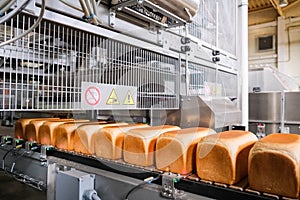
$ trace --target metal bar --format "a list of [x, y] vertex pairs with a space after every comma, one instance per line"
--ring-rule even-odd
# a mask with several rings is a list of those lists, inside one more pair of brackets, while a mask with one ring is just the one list
[[126, 7], [125, 6], [124, 10], [126, 13], [134, 15], [139, 18], [144, 20], [149, 21], [163, 27], [167, 28], [169, 26], [166, 24], [164, 24], [151, 18], [144, 15], [130, 8]]
[[113, 6], [112, 8], [111, 6], [111, 9], [116, 10], [122, 9], [122, 8], [135, 5], [138, 3], [138, 0], [127, 0], [129, 1], [125, 1]]

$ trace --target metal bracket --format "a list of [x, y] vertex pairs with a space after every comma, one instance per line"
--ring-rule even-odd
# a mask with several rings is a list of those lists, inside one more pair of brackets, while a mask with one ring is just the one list
[[257, 130], [256, 134], [259, 139], [265, 137], [266, 136], [265, 125], [264, 123], [258, 123], [257, 126]]
[[52, 149], [53, 147], [49, 145], [42, 145], [41, 147], [40, 158], [41, 160], [45, 160], [47, 157], [47, 151]]
[[116, 23], [115, 19], [116, 21], [116, 13], [114, 9], [110, 9], [109, 16], [109, 26], [114, 27], [115, 27]]
[[162, 188], [161, 195], [164, 197], [171, 199], [176, 199], [184, 194], [184, 192], [175, 188], [175, 184], [181, 180], [179, 179], [183, 178], [179, 175], [174, 174], [170, 173], [164, 173], [162, 176]]
[[3, 145], [6, 144], [12, 144], [13, 140], [14, 139], [10, 136], [2, 136], [1, 138], [1, 142]]
[[[127, 0], [115, 5], [111, 7], [110, 12], [109, 20], [113, 17], [111, 14], [112, 10], [114, 13], [117, 12], [122, 11], [134, 16], [138, 18], [149, 22], [157, 25], [160, 27], [168, 28], [172, 27], [181, 26], [187, 23], [184, 19], [183, 19], [168, 11], [152, 2], [148, 0]], [[163, 20], [160, 20], [154, 19], [146, 15], [131, 8], [133, 6], [139, 6], [148, 7], [152, 9], [156, 12], [161, 14], [165, 17], [173, 20], [172, 24], [162, 23]], [[109, 22], [110, 26], [114, 27], [115, 26], [111, 24], [111, 20]]]
[[26, 141], [25, 144], [25, 150], [28, 151], [32, 151], [36, 146], [37, 148], [37, 143], [34, 141]]

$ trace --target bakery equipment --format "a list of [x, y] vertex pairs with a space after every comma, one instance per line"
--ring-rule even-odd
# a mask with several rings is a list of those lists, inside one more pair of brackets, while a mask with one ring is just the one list
[[249, 129], [253, 132], [258, 132], [258, 124], [264, 124], [264, 132], [266, 135], [272, 133], [278, 132], [287, 133], [300, 133], [299, 124], [300, 126], [300, 121], [299, 117], [295, 111], [298, 109], [299, 105], [298, 99], [300, 94], [299, 92], [287, 91], [272, 91], [274, 92], [269, 92], [249, 93]]
[[[164, 173], [152, 167], [142, 167], [126, 163], [121, 160], [111, 160], [98, 158], [77, 153], [70, 151], [66, 151], [46, 146], [42, 146], [40, 151], [27, 151], [23, 148], [16, 154], [9, 154], [5, 161], [5, 166], [8, 174], [25, 183], [45, 192], [48, 199], [55, 199], [55, 187], [57, 187], [57, 177], [64, 173], [68, 174], [73, 172], [67, 172], [73, 169], [80, 171], [78, 174], [86, 177], [88, 173], [95, 178], [94, 189], [99, 197], [103, 199], [123, 199], [130, 190], [137, 185], [143, 183], [143, 179], [160, 177], [145, 186], [138, 188], [135, 193], [131, 194], [129, 199], [167, 199], [163, 196], [167, 194], [174, 199], [179, 196], [182, 199], [266, 199], [283, 198], [273, 194], [262, 193], [248, 188], [247, 180], [245, 179], [234, 185], [229, 185], [211, 182], [200, 179], [193, 174], [182, 176], [175, 174]], [[12, 147], [0, 147], [0, 157]], [[15, 162], [14, 171], [10, 172], [11, 167], [13, 162]], [[168, 190], [163, 189], [167, 186]]]
[[[192, 22], [177, 11], [172, 11], [164, 0], [153, 6], [153, 1], [103, 1], [32, 0], [17, 14], [0, 26], [0, 42], [2, 43], [19, 36], [35, 24], [35, 19], [42, 13], [43, 19], [37, 28], [17, 41], [0, 47], [0, 108], [3, 121], [9, 120], [12, 125], [17, 118], [56, 117], [99, 120], [140, 122], [157, 125], [171, 121], [180, 126], [179, 121], [187, 119], [197, 120], [199, 116], [186, 117], [187, 113], [178, 116], [175, 111], [182, 111], [189, 99], [196, 99], [202, 106], [202, 99], [208, 98], [215, 102], [228, 105], [235, 113], [239, 112], [238, 105], [239, 95], [238, 88], [239, 76], [237, 28], [238, 2], [231, 0], [221, 1], [217, 0], [205, 1], [175, 1], [178, 2], [190, 2], [189, 7], [199, 7], [198, 13], [184, 13], [193, 16]], [[145, 180], [149, 183], [128, 194], [130, 199], [161, 199], [161, 181], [165, 183], [163, 196], [174, 198], [183, 194], [175, 189], [185, 191], [185, 198], [194, 199], [220, 198], [227, 195], [232, 199], [259, 198], [266, 199], [266, 196], [259, 196], [240, 188], [236, 189], [196, 180], [191, 176], [187, 178], [170, 175], [164, 176], [153, 168], [144, 168], [117, 161], [101, 159], [101, 163], [94, 157], [44, 146], [30, 146], [35, 141], [30, 141], [16, 149], [4, 144], [0, 151], [1, 156], [7, 153], [5, 164], [6, 173], [27, 184], [46, 191], [49, 200], [55, 198], [55, 185], [58, 171], [68, 171], [72, 168], [90, 174], [95, 174], [95, 189], [101, 199], [121, 199], [135, 186]], [[211, 127], [222, 129], [241, 121], [237, 118], [229, 119], [225, 111], [219, 112], [218, 108], [210, 105], [209, 101], [203, 104], [211, 110], [200, 118], [215, 120]], [[13, 13], [15, 6], [26, 1], [17, 0], [4, 16]], [[189, 121], [182, 123], [182, 126], [192, 126]], [[175, 184], [172, 180], [182, 180]]]

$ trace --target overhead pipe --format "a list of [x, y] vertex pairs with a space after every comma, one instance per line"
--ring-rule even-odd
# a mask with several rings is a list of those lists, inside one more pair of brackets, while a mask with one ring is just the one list
[[240, 76], [241, 86], [240, 97], [241, 101], [242, 119], [242, 125], [245, 126], [245, 129], [248, 130], [249, 112], [249, 103], [248, 84], [249, 86], [248, 79], [248, 0], [240, 0], [239, 5], [239, 10], [240, 28], [241, 26], [240, 33], [239, 44], [240, 52], [239, 56], [240, 60]]

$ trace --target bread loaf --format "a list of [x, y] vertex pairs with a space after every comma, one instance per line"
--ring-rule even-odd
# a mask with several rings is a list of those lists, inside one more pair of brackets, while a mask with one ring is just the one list
[[141, 128], [149, 126], [145, 124], [130, 124], [128, 125], [112, 127], [105, 127], [101, 129], [96, 133], [95, 138], [95, 152], [96, 156], [109, 159], [121, 159], [122, 157], [123, 148], [124, 134], [125, 133], [130, 130], [136, 128]]
[[75, 133], [76, 130], [79, 126], [87, 124], [99, 124], [101, 123], [85, 122], [70, 122], [59, 125], [56, 129], [56, 133], [55, 146], [61, 149], [70, 150], [74, 150], [73, 141], [73, 140]]
[[95, 152], [95, 136], [98, 130], [102, 129], [102, 128], [110, 126], [118, 126], [127, 125], [127, 123], [113, 123], [109, 124], [93, 124], [83, 125], [78, 127], [75, 132], [73, 141], [74, 143], [74, 151], [81, 153], [88, 154], [94, 154]]
[[52, 121], [48, 121], [43, 123], [43, 125], [41, 125], [39, 129], [39, 133], [38, 135], [40, 143], [46, 145], [50, 145], [54, 146], [55, 144], [55, 130], [58, 126], [67, 122], [70, 122], [75, 120], [73, 119], [60, 119], [62, 120]]
[[249, 183], [250, 188], [263, 192], [276, 194], [277, 195], [293, 198], [299, 198], [300, 178], [300, 162], [300, 135], [294, 134], [282, 134], [276, 133], [267, 136], [258, 141], [254, 146], [250, 152], [249, 159], [248, 177]]
[[196, 167], [198, 176], [202, 179], [222, 183], [229, 184], [233, 184], [239, 181], [247, 175], [248, 159], [249, 152], [252, 147], [257, 140], [257, 137], [253, 133], [245, 131], [239, 131], [228, 131], [219, 133], [204, 137], [198, 144], [197, 148], [196, 157]]
[[43, 122], [52, 121], [58, 121], [61, 119], [57, 118], [52, 118], [50, 119], [35, 119], [30, 121], [30, 123], [26, 126], [25, 133], [25, 137], [30, 141], [37, 141], [35, 142], [40, 143], [39, 138], [39, 128], [45, 123]]
[[215, 131], [211, 129], [207, 128], [195, 127], [197, 128], [190, 128], [179, 130], [171, 131], [164, 133], [157, 138], [156, 151], [156, 165], [157, 169], [165, 171], [169, 171], [178, 174], [187, 174], [191, 172], [195, 167], [196, 147], [201, 138], [210, 134], [215, 133]]
[[16, 121], [15, 127], [15, 131], [14, 135], [16, 139], [17, 138], [27, 139], [26, 136], [26, 126], [33, 120], [44, 120], [55, 119], [59, 119], [57, 118], [27, 118], [29, 119], [25, 118], [27, 119], [20, 119]]
[[133, 164], [143, 166], [150, 166], [154, 164], [154, 157], [156, 142], [158, 136], [168, 131], [177, 130], [181, 129], [179, 127], [175, 126], [163, 125], [165, 126], [157, 126], [134, 129], [129, 130], [125, 135], [124, 140], [124, 152], [123, 150], [124, 161]]

